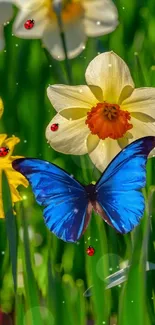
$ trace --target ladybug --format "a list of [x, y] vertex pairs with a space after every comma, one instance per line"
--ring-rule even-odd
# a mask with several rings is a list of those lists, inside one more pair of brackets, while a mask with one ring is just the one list
[[0, 147], [0, 157], [4, 157], [8, 154], [9, 150], [9, 148], [5, 147]]
[[87, 255], [92, 256], [95, 254], [95, 249], [91, 246], [89, 246], [86, 251]]
[[50, 128], [52, 132], [53, 131], [57, 131], [59, 127], [59, 124], [57, 123], [53, 123], [55, 124], [52, 124]]
[[27, 20], [24, 24], [25, 29], [32, 29], [34, 25], [34, 20], [32, 19], [33, 20], [29, 20], [31, 19]]

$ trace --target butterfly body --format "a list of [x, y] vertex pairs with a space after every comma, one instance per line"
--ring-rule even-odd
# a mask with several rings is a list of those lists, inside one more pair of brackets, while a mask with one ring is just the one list
[[149, 136], [137, 140], [129, 145], [118, 154], [109, 165], [95, 185], [91, 184], [84, 186], [63, 170], [55, 165], [42, 160], [31, 158], [26, 158], [18, 159], [13, 162], [13, 168], [26, 176], [32, 187], [37, 203], [44, 207], [44, 219], [47, 226], [58, 238], [68, 242], [75, 242], [81, 237], [88, 225], [91, 216], [92, 208], [111, 226], [118, 232], [124, 234], [130, 231], [138, 225], [143, 214], [145, 206], [144, 198], [140, 190], [145, 186], [146, 180], [146, 168], [147, 157], [150, 152], [155, 146], [155, 137]]

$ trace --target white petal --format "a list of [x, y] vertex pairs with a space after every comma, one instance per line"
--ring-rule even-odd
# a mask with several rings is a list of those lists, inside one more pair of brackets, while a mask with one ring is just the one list
[[0, 0], [0, 7], [2, 3], [2, 5], [7, 4], [11, 4], [11, 3], [17, 6], [21, 1], [22, 5], [25, 1], [27, 4], [28, 1], [32, 1], [30, 0]]
[[85, 14], [86, 18], [91, 19], [93, 19], [97, 21], [103, 21], [114, 20], [118, 18], [118, 12], [116, 7], [112, 1], [110, 0], [83, 0], [83, 5], [85, 9]]
[[97, 146], [94, 151], [92, 151], [89, 155], [94, 165], [102, 172], [103, 172], [108, 165], [112, 160], [120, 151], [121, 149], [117, 141], [109, 138], [108, 138], [104, 140], [100, 140], [99, 144]]
[[[71, 22], [67, 24], [64, 24], [64, 29], [66, 44], [68, 54], [68, 58], [71, 59], [75, 57], [83, 51], [86, 39], [83, 20], [80, 18], [81, 19], [74, 21], [76, 22]], [[53, 57], [58, 60], [63, 60], [65, 59], [65, 55], [64, 50], [62, 44], [62, 40], [60, 36], [60, 32], [58, 26], [56, 25], [54, 30], [52, 25], [49, 26], [51, 27], [49, 27], [45, 30], [43, 38], [43, 42], [45, 46]]]
[[[28, 8], [33, 9], [34, 7], [38, 7], [37, 8], [41, 5], [44, 5], [42, 4], [46, 2], [43, 0], [16, 0], [16, 4], [22, 8], [26, 8], [24, 9]], [[13, 1], [14, 3], [14, 0], [10, 0], [8, 1]]]
[[4, 35], [3, 31], [3, 27], [4, 26], [0, 25], [0, 51], [2, 51], [4, 49], [5, 45]]
[[[26, 38], [41, 38], [45, 29], [49, 23], [49, 19], [47, 17], [47, 10], [46, 6], [39, 6], [41, 7], [36, 6], [29, 8], [23, 6], [20, 11], [15, 20], [15, 22], [13, 26], [13, 32], [17, 37]], [[30, 19], [33, 19], [34, 21], [34, 26], [30, 29], [27, 30], [24, 26], [25, 22]]]
[[97, 56], [91, 61], [86, 70], [86, 75], [85, 73], [86, 80], [88, 85], [95, 85], [100, 87], [103, 91], [104, 100], [110, 103], [117, 103], [119, 102], [119, 98], [122, 92], [124, 87], [129, 86], [131, 87], [131, 90], [134, 86], [134, 84], [128, 68], [126, 64], [119, 56], [112, 52], [107, 52]]
[[129, 139], [129, 143], [132, 142], [137, 139], [142, 137], [149, 136], [155, 136], [155, 123], [145, 122], [143, 122], [137, 119], [138, 118], [131, 117], [131, 119], [130, 121], [133, 126], [133, 128], [129, 130], [130, 134], [131, 132], [132, 138]]
[[8, 21], [12, 18], [13, 14], [13, 8], [11, 4], [9, 3], [4, 3], [4, 1], [0, 1], [0, 24], [4, 23]]
[[115, 29], [118, 24], [118, 13], [116, 8], [112, 1], [108, 0], [109, 1], [97, 0], [93, 0], [95, 1], [89, 0], [85, 0], [83, 3], [85, 10], [85, 22], [86, 34], [93, 37], [102, 35], [107, 34], [111, 32]]
[[118, 24], [117, 20], [115, 23], [106, 22], [98, 24], [98, 21], [91, 20], [85, 19], [84, 24], [85, 22], [85, 25], [86, 35], [90, 37], [97, 37], [102, 35], [106, 35], [114, 31], [116, 28]]
[[[61, 152], [65, 154], [82, 155], [87, 153], [87, 146], [86, 141], [88, 136], [90, 132], [89, 128], [86, 126], [85, 122], [85, 118], [82, 118], [78, 120], [74, 121], [70, 121], [58, 114], [52, 119], [52, 120], [47, 127], [46, 132], [46, 137], [48, 141], [52, 148], [54, 148], [56, 151]], [[58, 130], [53, 132], [50, 128], [53, 123], [57, 123], [60, 125], [59, 126]]]
[[121, 106], [123, 109], [128, 111], [132, 113], [142, 113], [148, 115], [154, 119], [155, 119], [155, 88], [147, 87], [146, 88], [142, 88], [134, 89], [130, 97], [129, 97], [125, 100], [122, 102]]
[[[98, 102], [97, 100], [88, 86], [83, 85], [79, 86], [56, 85], [55, 85], [53, 86], [49, 86], [47, 89], [47, 94], [49, 99], [53, 106], [56, 110], [58, 112], [63, 109], [74, 108], [90, 109]], [[85, 113], [86, 114], [87, 110]]]

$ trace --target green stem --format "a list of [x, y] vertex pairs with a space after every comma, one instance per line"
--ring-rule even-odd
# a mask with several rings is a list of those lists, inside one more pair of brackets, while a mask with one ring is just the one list
[[64, 83], [64, 85], [67, 81], [65, 77], [64, 78], [64, 74], [60, 66], [56, 61], [56, 60], [52, 58], [52, 57], [46, 49], [47, 48], [44, 48], [44, 52], [46, 56], [47, 60], [52, 67], [52, 70], [54, 73], [58, 78], [59, 82]]
[[14, 291], [16, 294], [17, 286], [17, 244], [18, 246], [17, 237], [17, 227], [15, 217], [13, 213], [12, 206], [12, 202], [10, 188], [5, 172], [3, 172], [2, 175], [3, 186], [2, 189], [2, 194], [4, 210], [6, 222], [6, 228], [9, 246], [10, 256], [12, 271], [13, 280], [14, 284]]
[[53, 5], [53, 8], [56, 14], [59, 28], [61, 40], [65, 55], [65, 63], [68, 79], [68, 81], [71, 85], [72, 83], [72, 74], [71, 67], [68, 57], [66, 42], [65, 37], [64, 29], [62, 19], [61, 13], [62, 9], [62, 5], [60, 0], [59, 2]]

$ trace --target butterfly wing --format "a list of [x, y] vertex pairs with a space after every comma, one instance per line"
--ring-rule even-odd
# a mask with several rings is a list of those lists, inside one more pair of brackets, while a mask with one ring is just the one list
[[152, 149], [155, 147], [155, 137], [149, 136], [137, 140], [129, 145], [118, 154], [113, 160], [107, 168], [99, 180], [96, 185], [96, 198], [99, 205], [103, 210], [103, 218], [116, 229], [119, 233], [126, 233], [132, 230], [139, 222], [143, 214], [145, 206], [144, 202], [144, 198], [140, 190], [145, 186], [146, 182], [146, 167], [147, 157]]
[[13, 161], [13, 168], [25, 176], [31, 184], [36, 200], [38, 204], [45, 207], [44, 212], [43, 212], [46, 225], [57, 237], [65, 241], [70, 242], [76, 242], [80, 237], [84, 231], [90, 217], [90, 214], [87, 213], [88, 199], [84, 187], [71, 176], [64, 171], [60, 168], [55, 165], [45, 161], [37, 159], [33, 159], [29, 158], [25, 159], [16, 159], [18, 160]]

